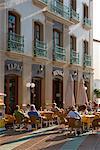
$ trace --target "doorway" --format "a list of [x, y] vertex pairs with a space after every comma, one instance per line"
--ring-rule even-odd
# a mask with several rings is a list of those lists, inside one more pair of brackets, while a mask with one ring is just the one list
[[16, 106], [17, 104], [18, 106], [18, 76], [14, 75], [9, 75], [5, 76], [5, 85], [4, 89], [7, 96], [4, 98], [4, 102], [6, 107], [5, 112], [5, 113], [9, 114], [13, 114], [14, 110]]
[[63, 80], [58, 78], [54, 78], [53, 81], [53, 104], [55, 102], [56, 103], [58, 107], [63, 108]]
[[32, 81], [32, 83], [36, 84], [34, 85], [36, 86], [32, 89], [31, 90], [31, 104], [35, 104], [37, 110], [39, 110], [41, 106], [41, 78], [33, 78]]

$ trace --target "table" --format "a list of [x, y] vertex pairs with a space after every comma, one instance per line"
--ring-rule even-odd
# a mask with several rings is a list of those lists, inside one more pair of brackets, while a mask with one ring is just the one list
[[94, 120], [95, 115], [82, 115], [81, 118], [82, 116], [83, 129], [84, 131], [85, 127], [85, 123], [86, 124], [88, 129], [90, 128], [91, 125], [92, 127], [93, 118]]

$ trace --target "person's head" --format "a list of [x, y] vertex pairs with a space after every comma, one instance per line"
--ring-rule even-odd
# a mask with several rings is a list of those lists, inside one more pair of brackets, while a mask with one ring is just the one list
[[33, 103], [30, 108], [32, 112], [33, 111], [36, 111], [35, 105]]
[[72, 106], [71, 110], [73, 111], [77, 111], [76, 110], [75, 106]]
[[30, 104], [27, 104], [26, 108], [27, 106], [27, 109], [30, 109]]
[[15, 110], [19, 110], [20, 108], [20, 106], [18, 105], [16, 105]]
[[53, 103], [52, 106], [54, 108], [58, 105], [55, 103]]

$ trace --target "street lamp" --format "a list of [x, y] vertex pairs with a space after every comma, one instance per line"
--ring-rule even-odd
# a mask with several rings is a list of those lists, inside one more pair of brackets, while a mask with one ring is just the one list
[[32, 83], [28, 82], [27, 84], [26, 82], [26, 87], [29, 88], [34, 88], [35, 87], [35, 83]]
[[35, 83], [28, 82], [27, 84], [26, 82], [26, 87], [31, 89], [30, 90], [30, 91], [33, 96], [31, 97], [30, 95], [31, 101], [30, 101], [32, 105], [34, 102], [34, 94], [35, 96], [34, 91]]

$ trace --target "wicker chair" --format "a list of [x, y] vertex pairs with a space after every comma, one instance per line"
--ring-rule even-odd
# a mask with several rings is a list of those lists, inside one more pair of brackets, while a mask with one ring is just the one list
[[74, 131], [75, 136], [77, 132], [78, 136], [82, 130], [82, 124], [81, 120], [73, 118], [68, 118], [68, 127], [71, 134], [73, 130]]
[[94, 119], [92, 123], [92, 131], [96, 129], [96, 128], [99, 129], [100, 127], [100, 118], [96, 118], [98, 119]]
[[41, 117], [40, 119], [38, 119], [34, 116], [30, 116], [30, 119], [32, 127], [35, 126], [33, 127], [37, 130], [40, 124], [41, 129], [42, 127]]

